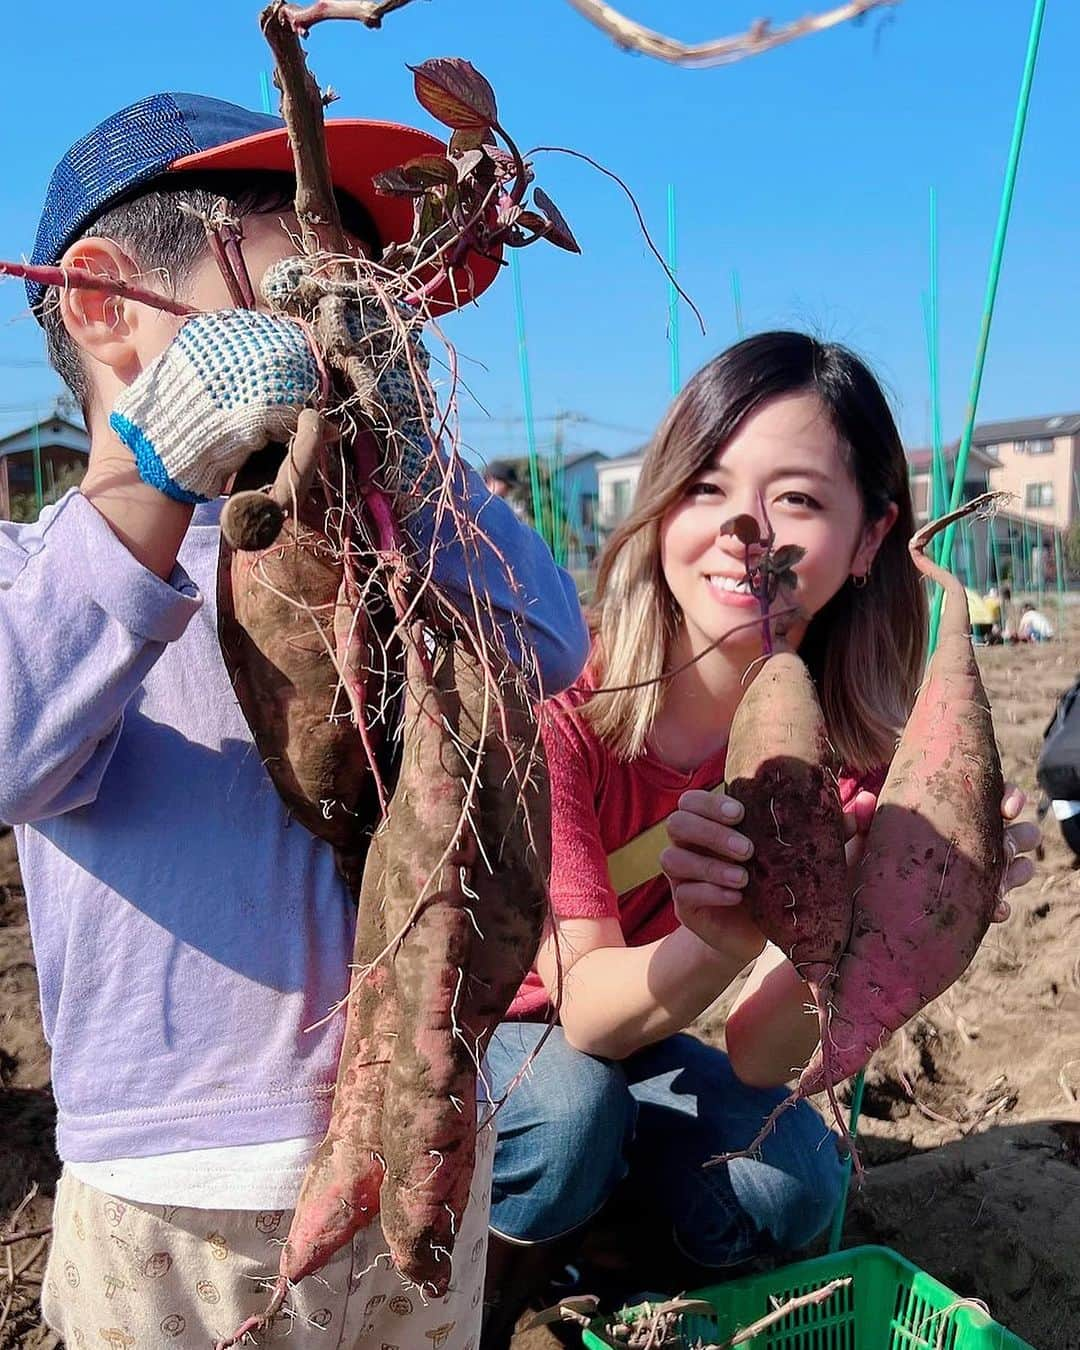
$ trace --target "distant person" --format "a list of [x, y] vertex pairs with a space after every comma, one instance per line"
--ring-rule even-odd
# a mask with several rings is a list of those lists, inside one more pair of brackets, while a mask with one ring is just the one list
[[496, 497], [505, 500], [519, 519], [524, 519], [526, 514], [525, 507], [520, 494], [521, 482], [515, 465], [507, 461], [498, 459], [490, 461], [485, 472], [484, 480], [489, 492]]
[[492, 460], [487, 467], [484, 478], [485, 484], [493, 496], [505, 499], [510, 497], [513, 492], [519, 488], [520, 482], [516, 467], [504, 460]]
[[1043, 795], [1039, 808], [1040, 820], [1049, 808], [1058, 822], [1065, 844], [1080, 858], [1080, 677], [1059, 697], [1053, 714], [1043, 734], [1043, 744], [1036, 766], [1036, 778]]
[[984, 598], [986, 612], [989, 619], [989, 630], [986, 636], [986, 642], [990, 645], [1001, 645], [1003, 641], [1002, 618], [1002, 603], [997, 586], [990, 586]]
[[1052, 640], [1054, 636], [1054, 629], [1047, 616], [1037, 609], [1030, 603], [1026, 603], [1022, 606], [1021, 615], [1017, 626], [1016, 637], [1021, 642], [1031, 642], [1035, 643]]

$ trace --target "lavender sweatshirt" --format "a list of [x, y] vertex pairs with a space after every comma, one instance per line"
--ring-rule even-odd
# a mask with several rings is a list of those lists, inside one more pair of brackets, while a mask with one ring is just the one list
[[[354, 922], [354, 907], [336, 872], [331, 850], [289, 818], [265, 770], [232, 691], [217, 643], [215, 594], [220, 502], [198, 507], [168, 583], [141, 567], [82, 495], [73, 491], [29, 526], [0, 522], [0, 820], [16, 825], [58, 1108], [58, 1149], [64, 1161], [87, 1162], [320, 1135], [325, 1130], [344, 1017], [316, 1026], [346, 991]], [[517, 591], [508, 586], [501, 562], [485, 551], [467, 560], [441, 525], [434, 577], [453, 596], [465, 600], [466, 570], [490, 591], [505, 631], [527, 630], [548, 692], [567, 686], [585, 662], [587, 637], [572, 582], [553, 563], [542, 541], [470, 473], [468, 508], [515, 571]], [[435, 526], [429, 519], [417, 527], [418, 543], [430, 545]]]

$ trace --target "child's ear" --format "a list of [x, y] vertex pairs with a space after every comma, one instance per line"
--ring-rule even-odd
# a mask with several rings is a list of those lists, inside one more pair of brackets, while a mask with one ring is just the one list
[[[140, 371], [138, 330], [142, 307], [106, 291], [77, 286], [59, 287], [58, 295], [61, 315], [66, 331], [88, 361], [107, 367], [122, 383], [129, 383]], [[75, 242], [65, 252], [60, 261], [65, 268], [132, 282], [137, 274], [136, 264], [115, 241], [105, 238], [89, 237]]]

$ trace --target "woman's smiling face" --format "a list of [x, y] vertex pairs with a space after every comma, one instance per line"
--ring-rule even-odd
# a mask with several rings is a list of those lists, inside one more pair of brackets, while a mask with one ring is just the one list
[[[754, 516], [764, 537], [772, 529], [776, 546], [799, 545], [805, 552], [795, 569], [799, 581], [794, 597], [804, 617], [788, 637], [796, 646], [809, 619], [826, 605], [850, 576], [866, 573], [898, 510], [892, 503], [883, 518], [867, 524], [859, 490], [848, 463], [844, 446], [819, 397], [810, 391], [777, 397], [754, 412], [720, 453], [690, 481], [680, 501], [669, 510], [660, 526], [661, 561], [665, 580], [681, 611], [691, 651], [699, 652], [758, 614], [757, 600], [740, 585], [745, 574], [745, 547], [735, 536], [719, 534], [722, 523], [739, 514]], [[752, 624], [731, 635], [732, 646], [760, 650], [761, 628]]]

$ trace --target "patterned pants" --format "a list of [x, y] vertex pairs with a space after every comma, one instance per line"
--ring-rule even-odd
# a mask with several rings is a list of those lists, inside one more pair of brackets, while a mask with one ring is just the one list
[[[292, 1211], [219, 1211], [135, 1203], [106, 1195], [63, 1173], [58, 1186], [54, 1215], [54, 1236], [41, 1298], [45, 1319], [72, 1350], [206, 1350], [266, 1304]], [[387, 1350], [475, 1350], [479, 1338], [490, 1197], [492, 1130], [480, 1132], [472, 1195], [455, 1245], [451, 1289], [442, 1299], [424, 1300], [389, 1267], [381, 1230], [377, 1225], [358, 1234], [321, 1272], [302, 1281], [292, 1292], [286, 1311], [246, 1344], [281, 1344], [291, 1350], [352, 1350], [362, 1344]]]

